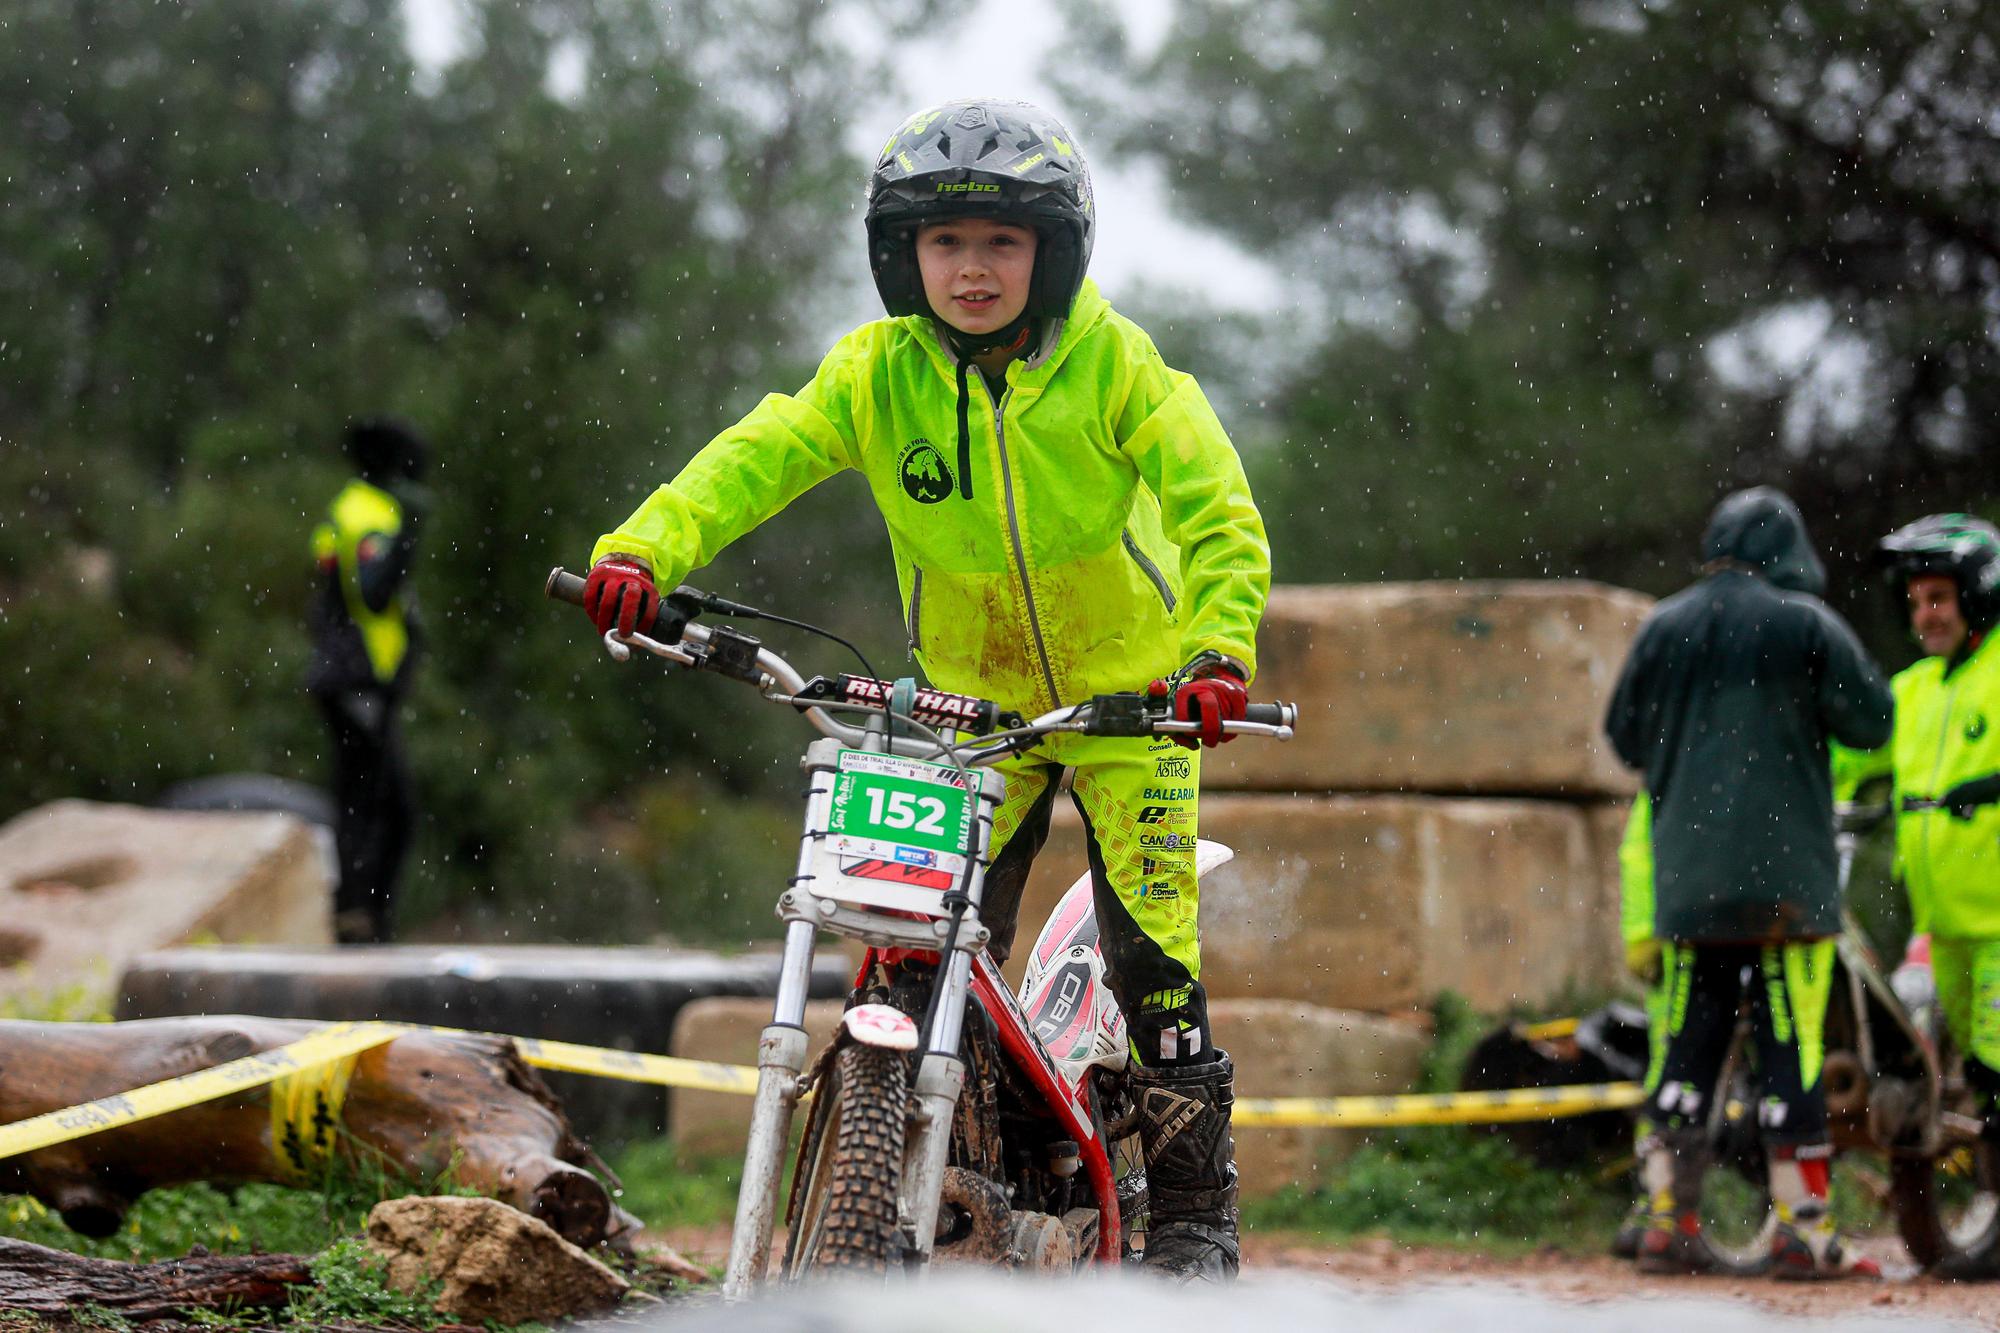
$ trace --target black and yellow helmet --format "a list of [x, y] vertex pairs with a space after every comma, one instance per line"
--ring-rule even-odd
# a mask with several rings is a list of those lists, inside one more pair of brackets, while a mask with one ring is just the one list
[[930, 314], [915, 256], [914, 235], [920, 225], [954, 216], [989, 217], [1033, 227], [1038, 237], [1036, 266], [1024, 316], [1044, 318], [1065, 317], [1083, 281], [1090, 257], [1094, 226], [1094, 205], [1088, 170], [1069, 133], [1054, 116], [1026, 102], [994, 100], [965, 100], [945, 103], [908, 118], [890, 138], [869, 177], [866, 214], [870, 267], [885, 307], [891, 316]]
[[1887, 568], [1899, 599], [1909, 579], [1923, 574], [1949, 575], [1957, 585], [1961, 613], [1971, 631], [1981, 634], [2000, 622], [2000, 531], [1992, 523], [1960, 512], [1925, 516], [1884, 537], [1877, 545], [1877, 556]]

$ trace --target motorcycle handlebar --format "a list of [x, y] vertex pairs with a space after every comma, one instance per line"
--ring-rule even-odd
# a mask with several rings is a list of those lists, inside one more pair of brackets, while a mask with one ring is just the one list
[[559, 567], [552, 568], [545, 584], [545, 597], [581, 607], [586, 584], [586, 579]]
[[[1225, 722], [1224, 729], [1229, 732], [1266, 734], [1265, 727], [1286, 729], [1281, 739], [1289, 739], [1289, 729], [1296, 724], [1297, 708], [1292, 703], [1250, 703], [1241, 724]], [[559, 567], [552, 569], [545, 583], [545, 595], [551, 599], [582, 606], [586, 579]], [[787, 665], [767, 652], [759, 652], [759, 660], [768, 666], [786, 668], [777, 672], [786, 688], [796, 690], [803, 682]], [[1192, 724], [1168, 723], [1162, 730], [1180, 731], [1193, 729]], [[706, 641], [705, 631], [691, 626], [689, 633], [699, 641]], [[889, 683], [875, 682], [885, 692]], [[842, 727], [838, 731], [848, 732], [853, 729]], [[985, 704], [983, 700], [970, 701]]]

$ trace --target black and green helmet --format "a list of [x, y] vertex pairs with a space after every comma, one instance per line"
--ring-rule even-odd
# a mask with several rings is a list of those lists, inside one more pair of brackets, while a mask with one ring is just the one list
[[2000, 621], [2000, 531], [1990, 522], [1960, 512], [1925, 516], [1884, 537], [1877, 545], [1877, 557], [1886, 565], [1899, 597], [1909, 578], [1925, 574], [1947, 575], [1957, 583], [1961, 611], [1971, 631], [1982, 634]]
[[920, 225], [954, 216], [995, 218], [1034, 227], [1038, 237], [1035, 271], [1024, 316], [1055, 319], [1066, 316], [1084, 278], [1092, 250], [1094, 206], [1088, 170], [1068, 131], [1051, 114], [1023, 101], [965, 100], [945, 103], [908, 118], [889, 139], [868, 182], [866, 217], [870, 265], [882, 301], [891, 316], [929, 315], [913, 244]]

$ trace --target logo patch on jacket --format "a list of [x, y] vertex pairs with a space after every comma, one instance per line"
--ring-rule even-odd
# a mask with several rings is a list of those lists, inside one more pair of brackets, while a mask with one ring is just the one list
[[1965, 738], [1968, 742], [1976, 742], [1986, 734], [1987, 728], [1987, 720], [1982, 713], [1976, 713], [1966, 722], [1963, 733]]
[[925, 437], [917, 437], [905, 447], [900, 460], [900, 480], [905, 493], [920, 504], [933, 504], [941, 502], [952, 494], [955, 482], [949, 466], [940, 452]]

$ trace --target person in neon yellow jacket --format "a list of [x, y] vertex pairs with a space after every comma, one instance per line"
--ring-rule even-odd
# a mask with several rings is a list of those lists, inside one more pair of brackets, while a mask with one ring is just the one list
[[2000, 650], [1993, 647], [1993, 629], [2000, 620], [2000, 529], [1963, 513], [1921, 518], [1883, 539], [1878, 547], [1925, 656], [1893, 678], [1897, 718], [1890, 745], [1860, 760], [1893, 775], [1896, 812], [1896, 871], [1909, 896], [1913, 922], [1913, 959], [1927, 951], [1945, 1024], [1964, 1061], [1966, 1081], [1980, 1097], [1987, 1136], [2000, 1141]]
[[[889, 531], [910, 648], [933, 684], [1034, 715], [1100, 693], [1167, 681], [1179, 716], [1203, 723], [1202, 743], [1222, 743], [1221, 722], [1242, 716], [1271, 566], [1265, 532], [1234, 448], [1194, 379], [1166, 365], [1146, 332], [1114, 311], [1085, 274], [1095, 222], [1088, 172], [1070, 134], [1048, 113], [1022, 103], [961, 100], [906, 119], [883, 149], [870, 179], [867, 219], [871, 268], [889, 316], [842, 338], [801, 391], [768, 396], [595, 545], [584, 601], [599, 631], [651, 623], [668, 588], [813, 486], [845, 468], [862, 473]], [[1183, 1280], [1227, 1278], [1237, 1266], [1230, 1060], [1213, 1046], [1201, 982], [1194, 859], [1200, 755], [1168, 741], [1059, 737], [999, 766], [1007, 780], [982, 907], [998, 958], [1007, 956], [1026, 870], [1043, 841], [1065, 769], [1087, 828], [1108, 980], [1131, 1027], [1141, 1101], [1151, 1200], [1147, 1264]]]
[[332, 743], [336, 854], [339, 866], [334, 926], [341, 943], [378, 943], [391, 939], [402, 866], [414, 818], [413, 792], [397, 717], [415, 660], [415, 623], [407, 586], [425, 506], [419, 480], [427, 452], [423, 440], [405, 423], [386, 418], [357, 421], [348, 428], [344, 443], [358, 473], [339, 490], [310, 540], [320, 579], [310, 612], [313, 653], [306, 683], [327, 722]]

